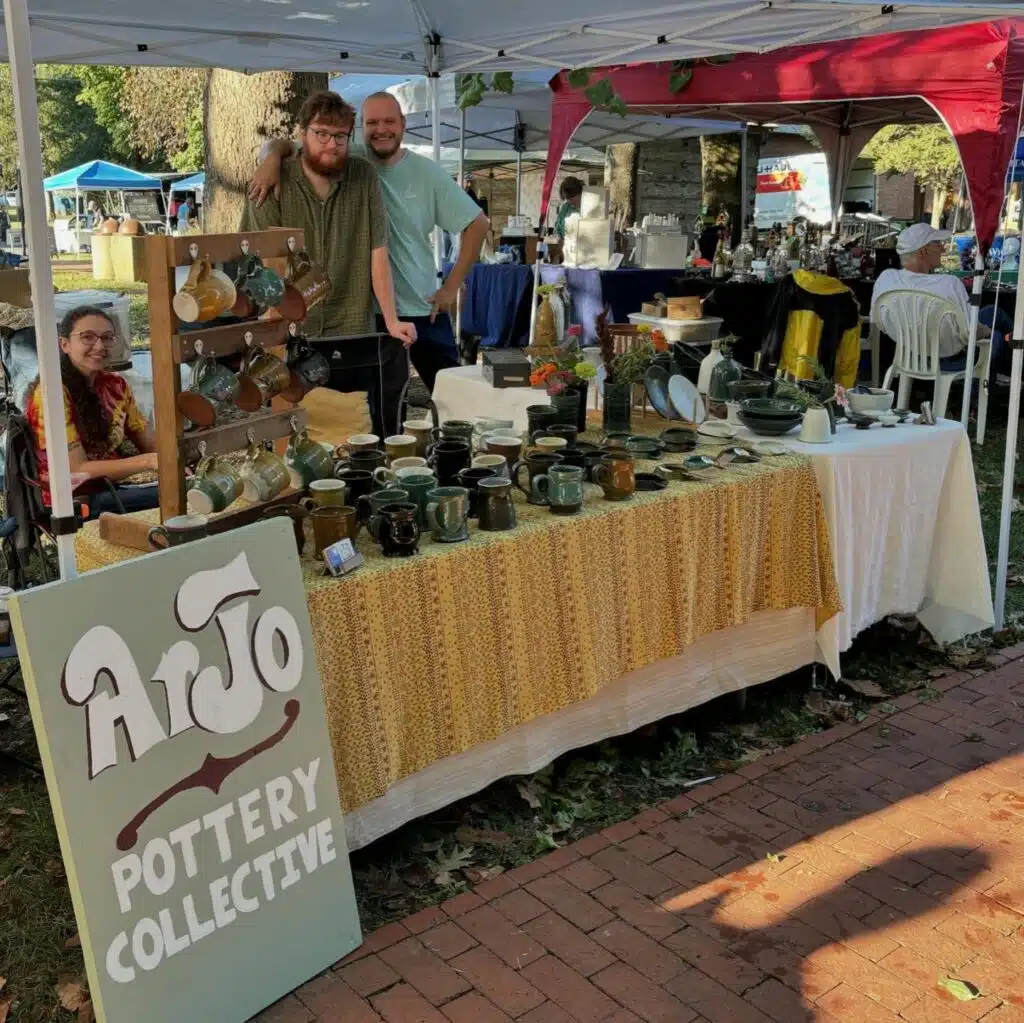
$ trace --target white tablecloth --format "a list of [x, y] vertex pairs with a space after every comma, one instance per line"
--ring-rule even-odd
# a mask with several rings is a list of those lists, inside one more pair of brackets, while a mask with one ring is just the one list
[[833, 553], [844, 612], [825, 625], [819, 637], [822, 647], [846, 651], [857, 634], [889, 614], [915, 614], [938, 642], [952, 642], [992, 626], [994, 619], [989, 576], [969, 440], [959, 422], [943, 420], [934, 426], [904, 425], [860, 431], [847, 424], [840, 425], [830, 444], [807, 444], [785, 437], [786, 445], [811, 457], [816, 471], [833, 543]]
[[436, 376], [433, 397], [441, 421], [448, 419], [472, 420], [478, 416], [513, 421], [515, 430], [524, 431], [528, 428], [526, 407], [537, 404], [550, 404], [550, 398], [543, 389], [518, 387], [514, 388], [494, 388], [484, 378], [481, 364], [441, 370]]

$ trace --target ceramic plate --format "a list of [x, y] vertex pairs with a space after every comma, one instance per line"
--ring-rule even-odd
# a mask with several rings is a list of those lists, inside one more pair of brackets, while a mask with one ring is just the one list
[[785, 445], [769, 441], [761, 441], [753, 444], [753, 448], [755, 452], [762, 456], [779, 456], [791, 453], [791, 449]]
[[669, 373], [661, 366], [656, 365], [650, 367], [645, 376], [645, 384], [648, 398], [656, 411], [665, 419], [676, 419], [680, 418], [669, 397], [668, 391], [669, 379]]
[[683, 463], [684, 468], [691, 471], [700, 471], [714, 467], [714, 460], [705, 455], [693, 455], [686, 458]]
[[706, 421], [698, 427], [698, 434], [707, 437], [717, 439], [733, 439], [737, 434], [736, 428], [723, 421]]
[[679, 373], [671, 377], [668, 384], [668, 392], [673, 406], [682, 418], [692, 423], [702, 423], [705, 416], [704, 404], [694, 383]]

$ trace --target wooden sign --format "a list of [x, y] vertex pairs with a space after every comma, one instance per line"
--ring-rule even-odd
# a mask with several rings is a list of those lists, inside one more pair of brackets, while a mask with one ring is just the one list
[[16, 595], [9, 606], [74, 904], [97, 1018], [110, 1023], [240, 1023], [346, 955], [361, 941], [320, 681], [290, 521], [275, 519]]

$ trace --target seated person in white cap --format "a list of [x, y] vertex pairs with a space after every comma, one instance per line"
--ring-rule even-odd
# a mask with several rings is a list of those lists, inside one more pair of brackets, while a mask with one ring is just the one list
[[[934, 274], [942, 261], [945, 244], [951, 236], [951, 232], [934, 228], [919, 222], [901, 232], [897, 240], [897, 253], [901, 256], [902, 269], [887, 269], [878, 276], [872, 295], [872, 319], [875, 319], [875, 307], [881, 296], [892, 290], [917, 290], [930, 292], [960, 307], [965, 323], [969, 323], [970, 314], [967, 289], [959, 278], [949, 274]], [[992, 337], [993, 367], [1001, 350], [1004, 336], [1012, 331], [1012, 321], [1005, 311], [989, 306], [979, 310], [978, 339]], [[944, 328], [939, 339], [940, 368], [946, 372], [965, 370], [968, 335], [950, 332]]]

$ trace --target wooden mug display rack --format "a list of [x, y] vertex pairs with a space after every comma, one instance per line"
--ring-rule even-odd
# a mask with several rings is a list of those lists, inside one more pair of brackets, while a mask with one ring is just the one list
[[[176, 237], [154, 236], [145, 238], [153, 375], [155, 428], [157, 447], [161, 522], [186, 512], [186, 466], [196, 463], [202, 454], [217, 455], [240, 450], [253, 442], [261, 444], [280, 440], [308, 424], [308, 413], [300, 407], [274, 397], [270, 408], [207, 428], [185, 429], [185, 420], [177, 405], [181, 390], [181, 367], [205, 355], [220, 358], [238, 355], [253, 346], [271, 349], [284, 346], [297, 327], [285, 319], [248, 320], [235, 324], [183, 328], [171, 305], [176, 291], [175, 270], [201, 258], [212, 264], [236, 261], [253, 252], [266, 262], [285, 259], [305, 245], [302, 230], [278, 228], [260, 232]], [[257, 520], [265, 507], [297, 501], [299, 493], [290, 489], [274, 499], [210, 516], [210, 532], [219, 532]]]

